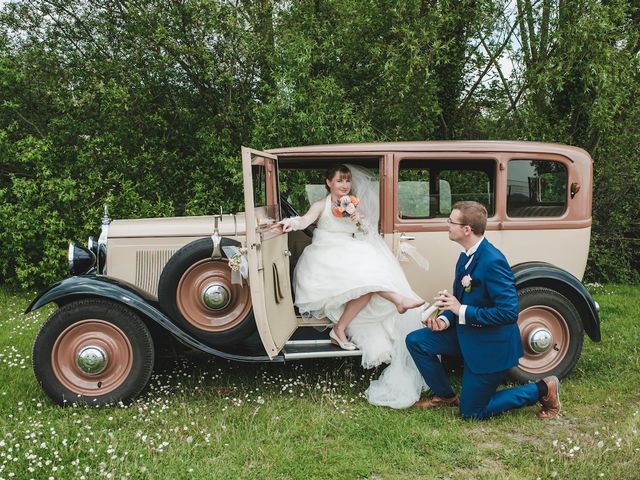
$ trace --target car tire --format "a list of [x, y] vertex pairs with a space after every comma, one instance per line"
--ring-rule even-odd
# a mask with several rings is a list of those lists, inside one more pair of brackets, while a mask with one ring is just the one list
[[[524, 351], [518, 366], [510, 369], [509, 374], [510, 378], [518, 382], [525, 383], [538, 380], [547, 376], [554, 375], [561, 379], [571, 372], [580, 358], [584, 337], [582, 323], [578, 312], [573, 304], [567, 297], [556, 291], [545, 287], [526, 287], [518, 290], [519, 304], [519, 316], [518, 320]], [[550, 345], [545, 349], [547, 341]]]
[[80, 405], [101, 406], [119, 403], [127, 404], [137, 397], [145, 388], [151, 376], [154, 364], [154, 346], [151, 334], [139, 316], [125, 306], [112, 301], [100, 299], [85, 299], [72, 302], [55, 311], [45, 322], [38, 333], [33, 346], [32, 361], [35, 377], [47, 395], [60, 406]]
[[[251, 300], [250, 289], [243, 278], [242, 285], [232, 283], [229, 263], [223, 250], [221, 259], [212, 259], [213, 241], [209, 238], [202, 238], [189, 243], [174, 254], [164, 268], [159, 280], [158, 295], [160, 306], [175, 323], [195, 338], [213, 346], [227, 346], [242, 340], [251, 335], [256, 329]], [[215, 298], [216, 304], [206, 303], [204, 293], [212, 289], [217, 289], [218, 294]], [[240, 246], [239, 242], [222, 237], [221, 246]], [[229, 302], [224, 304], [226, 298]]]

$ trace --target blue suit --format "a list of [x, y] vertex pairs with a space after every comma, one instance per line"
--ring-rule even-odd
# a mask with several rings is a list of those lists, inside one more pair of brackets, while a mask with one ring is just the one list
[[[466, 254], [462, 253], [456, 265], [453, 294], [466, 307], [464, 324], [460, 324], [460, 319], [450, 311], [443, 312], [450, 322], [450, 327], [444, 331], [436, 332], [423, 328], [408, 334], [406, 341], [410, 354], [426, 382], [437, 396], [448, 397], [454, 393], [437, 355], [461, 356], [465, 362], [460, 402], [460, 413], [465, 418], [482, 419], [497, 415], [509, 409], [536, 403], [539, 398], [538, 387], [532, 384], [496, 391], [509, 369], [517, 365], [523, 352], [517, 320], [518, 316], [518, 300], [513, 274], [504, 255], [485, 239], [479, 245], [470, 262]], [[470, 292], [465, 291], [461, 281], [466, 274], [472, 277]]]

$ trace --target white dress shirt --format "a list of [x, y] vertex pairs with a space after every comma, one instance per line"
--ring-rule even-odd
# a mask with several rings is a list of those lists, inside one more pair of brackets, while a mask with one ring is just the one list
[[[468, 259], [465, 265], [465, 270], [468, 268], [472, 260], [472, 257], [485, 237], [483, 235], [479, 241], [466, 251], [465, 252], [468, 257]], [[465, 314], [467, 306], [463, 304], [460, 308], [458, 316], [459, 318], [459, 324], [464, 325], [466, 324]], [[441, 315], [438, 318], [444, 321], [447, 329], [450, 325], [449, 321], [446, 316]]]

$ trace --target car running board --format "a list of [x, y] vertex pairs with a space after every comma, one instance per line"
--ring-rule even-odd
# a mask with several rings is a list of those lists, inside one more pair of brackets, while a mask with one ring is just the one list
[[303, 317], [299, 315], [296, 316], [299, 327], [328, 327], [333, 325], [334, 323], [327, 318], [323, 318], [319, 319], [312, 317]]
[[362, 352], [358, 349], [350, 351], [344, 350], [333, 344], [328, 340], [294, 340], [287, 342], [282, 351], [285, 360], [291, 360], [317, 358], [325, 358], [342, 357], [361, 356]]

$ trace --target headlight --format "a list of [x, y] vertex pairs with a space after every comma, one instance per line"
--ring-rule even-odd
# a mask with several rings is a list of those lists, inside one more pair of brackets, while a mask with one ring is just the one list
[[96, 257], [94, 253], [86, 247], [79, 245], [74, 242], [70, 242], [68, 250], [68, 254], [69, 268], [72, 275], [81, 275], [90, 271], [94, 266], [96, 261]]

